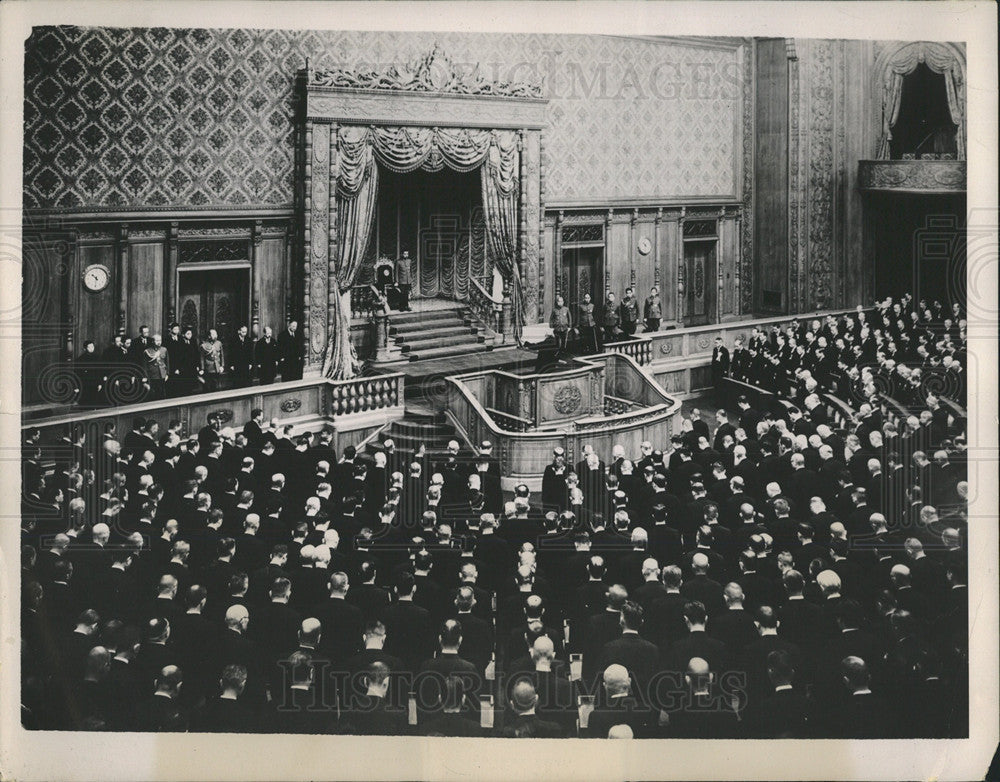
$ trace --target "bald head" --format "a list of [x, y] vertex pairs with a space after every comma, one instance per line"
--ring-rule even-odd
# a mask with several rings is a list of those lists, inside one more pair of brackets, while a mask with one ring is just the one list
[[530, 681], [522, 680], [515, 684], [511, 692], [511, 705], [515, 712], [522, 714], [533, 710], [537, 702], [537, 695], [533, 685]]
[[229, 607], [226, 612], [225, 617], [226, 627], [233, 629], [245, 629], [245, 622], [249, 622], [249, 613], [245, 606], [241, 604], [236, 604]]
[[619, 694], [628, 691], [629, 687], [629, 675], [627, 670], [623, 665], [617, 664], [612, 664], [606, 668], [603, 674], [603, 684], [609, 695]]
[[535, 662], [541, 659], [553, 660], [555, 652], [553, 641], [548, 635], [541, 635], [533, 642], [531, 653], [532, 658]]

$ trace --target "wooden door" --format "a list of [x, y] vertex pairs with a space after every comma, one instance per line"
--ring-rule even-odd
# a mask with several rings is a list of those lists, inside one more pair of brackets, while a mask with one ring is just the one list
[[714, 301], [715, 267], [715, 254], [716, 240], [711, 241], [685, 242], [684, 247], [685, 295], [685, 325], [690, 326], [705, 325], [711, 320]]
[[584, 294], [590, 293], [593, 304], [599, 308], [603, 302], [604, 292], [603, 259], [603, 247], [599, 246], [583, 247], [563, 247], [562, 294], [575, 322], [578, 310], [578, 304], [583, 301]]
[[235, 336], [236, 332], [241, 325], [248, 325], [249, 268], [241, 267], [236, 269], [198, 270], [179, 270], [178, 321], [183, 329], [189, 326], [195, 330], [195, 337], [199, 340], [206, 336], [209, 328], [215, 328], [224, 344], [228, 344]]

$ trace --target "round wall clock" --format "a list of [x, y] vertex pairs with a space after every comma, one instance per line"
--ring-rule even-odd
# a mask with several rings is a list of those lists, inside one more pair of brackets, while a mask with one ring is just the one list
[[96, 292], [103, 291], [108, 285], [110, 281], [110, 270], [105, 266], [101, 264], [91, 264], [84, 269], [83, 276], [83, 281], [85, 286], [89, 291]]
[[638, 242], [637, 248], [641, 255], [648, 255], [652, 248], [652, 243], [648, 237], [642, 237]]

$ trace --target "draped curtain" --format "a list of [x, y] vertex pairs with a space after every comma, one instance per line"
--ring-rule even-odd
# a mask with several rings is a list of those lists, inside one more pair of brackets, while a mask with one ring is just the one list
[[515, 131], [397, 127], [378, 127], [343, 126], [337, 131], [337, 185], [336, 189], [338, 249], [334, 277], [338, 295], [331, 295], [331, 334], [324, 367], [324, 375], [337, 379], [351, 378], [356, 374], [359, 362], [350, 339], [350, 290], [358, 275], [374, 222], [378, 183], [378, 163], [398, 174], [418, 170], [440, 171], [445, 165], [457, 171], [468, 172], [480, 167], [488, 241], [497, 265], [510, 285], [513, 305], [515, 334], [520, 338], [523, 315], [520, 281], [516, 260], [516, 228], [519, 158], [518, 136]]
[[481, 170], [486, 236], [493, 260], [510, 289], [514, 337], [520, 345], [524, 319], [522, 290], [516, 252], [519, 148], [517, 135], [511, 133], [490, 148], [488, 158]]
[[878, 149], [877, 159], [886, 160], [890, 159], [890, 143], [892, 139], [892, 129], [897, 122], [900, 109], [903, 83], [906, 76], [914, 71], [920, 62], [924, 62], [932, 71], [944, 75], [949, 110], [952, 122], [957, 126], [956, 136], [959, 159], [965, 159], [964, 116], [964, 103], [961, 67], [954, 54], [947, 47], [918, 43], [906, 46], [897, 51], [889, 63], [883, 84], [882, 115], [883, 126]]

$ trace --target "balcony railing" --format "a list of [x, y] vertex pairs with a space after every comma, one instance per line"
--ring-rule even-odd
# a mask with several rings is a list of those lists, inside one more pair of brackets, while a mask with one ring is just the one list
[[330, 415], [343, 415], [372, 412], [376, 410], [400, 406], [403, 404], [403, 374], [395, 374], [366, 378], [357, 378], [339, 381], [329, 381], [330, 405]]
[[652, 340], [648, 337], [640, 336], [625, 340], [606, 343], [604, 347], [606, 351], [624, 354], [629, 356], [636, 360], [639, 365], [646, 365], [652, 361]]

